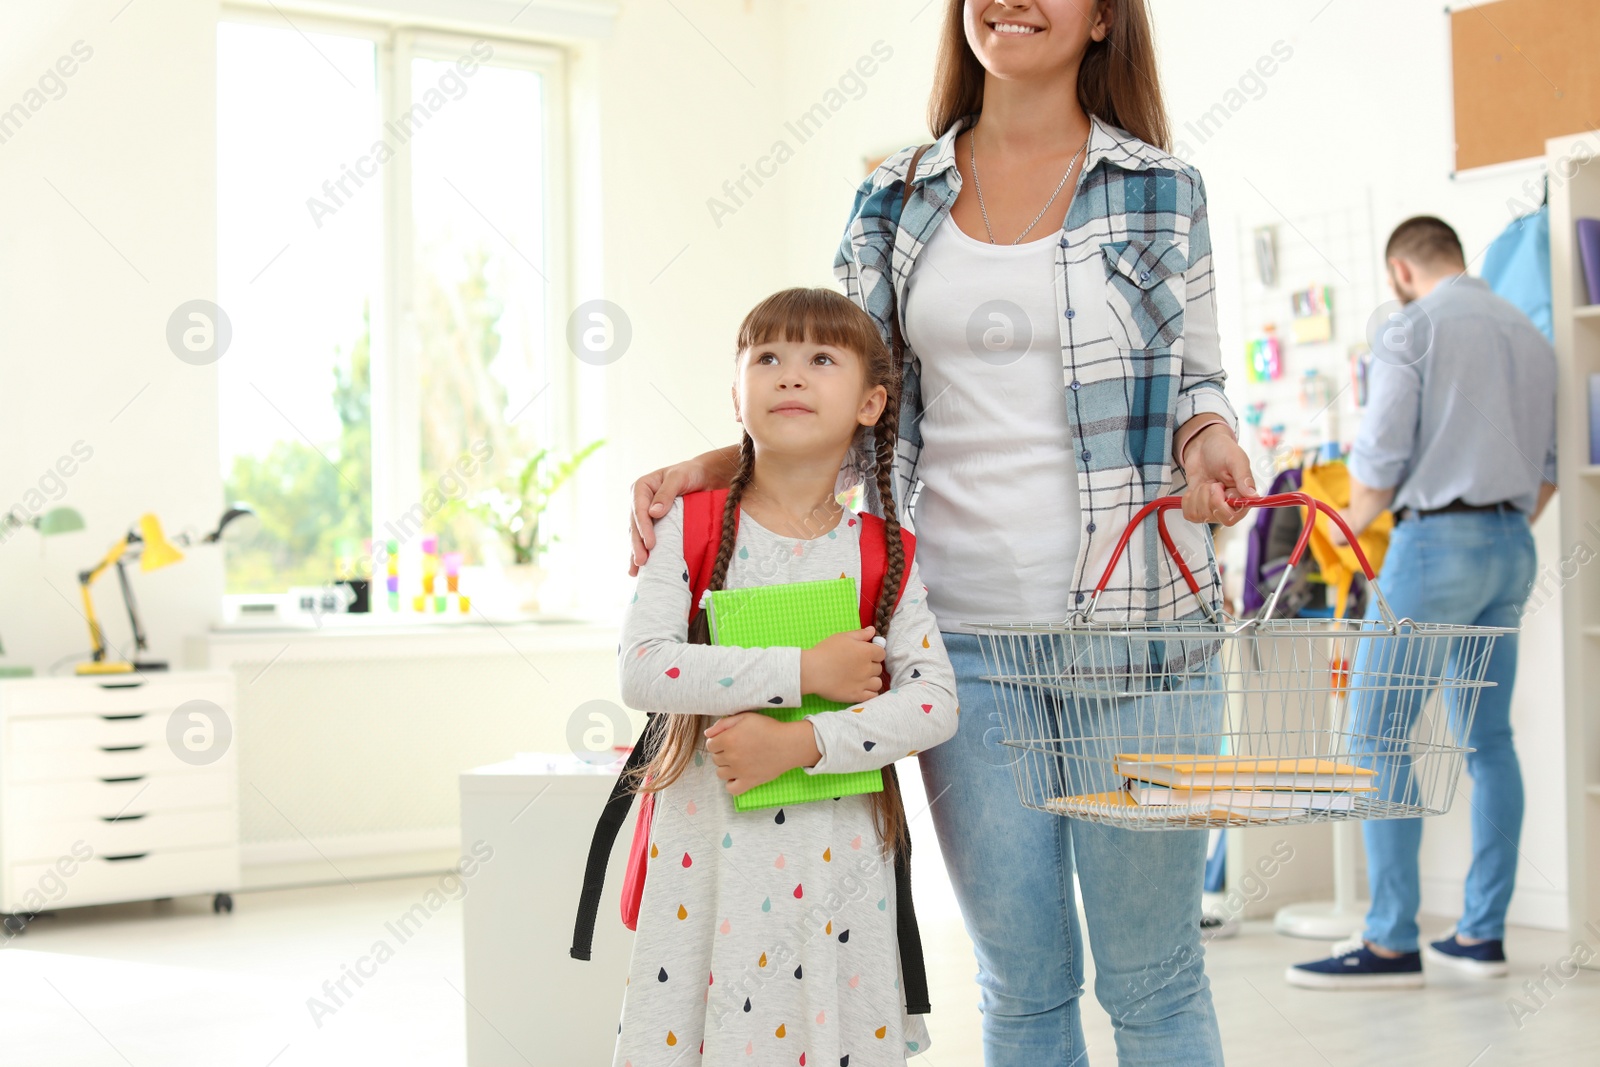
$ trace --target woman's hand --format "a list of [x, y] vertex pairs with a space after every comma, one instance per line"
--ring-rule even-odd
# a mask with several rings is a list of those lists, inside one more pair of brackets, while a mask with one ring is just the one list
[[1228, 498], [1258, 496], [1248, 458], [1224, 423], [1219, 421], [1204, 426], [1184, 444], [1184, 457], [1188, 486], [1183, 495], [1183, 513], [1186, 519], [1198, 523], [1219, 523], [1226, 526], [1234, 526], [1249, 510], [1245, 508], [1233, 508], [1226, 503]]
[[737, 795], [772, 780], [794, 767], [815, 765], [821, 758], [811, 723], [805, 720], [789, 723], [782, 722], [758, 711], [747, 711], [720, 718], [706, 731], [707, 749], [728, 792]]
[[636, 576], [654, 545], [654, 521], [667, 513], [676, 497], [695, 491], [726, 488], [737, 466], [740, 449], [737, 445], [704, 453], [690, 460], [658, 469], [634, 481], [631, 486], [633, 505], [630, 517], [631, 550], [629, 576]]

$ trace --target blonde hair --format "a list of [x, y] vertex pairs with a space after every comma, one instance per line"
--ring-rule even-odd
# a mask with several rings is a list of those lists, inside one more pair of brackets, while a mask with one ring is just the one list
[[[894, 459], [900, 403], [900, 372], [876, 324], [868, 314], [838, 292], [824, 288], [790, 288], [767, 297], [748, 313], [738, 330], [736, 355], [756, 346], [778, 340], [835, 345], [859, 356], [866, 388], [883, 385], [888, 398], [874, 429], [877, 486], [884, 513], [887, 565], [876, 608], [875, 633], [887, 636], [907, 564], [893, 496]], [[638, 773], [635, 790], [650, 793], [668, 787], [685, 772], [700, 737], [712, 721], [709, 716], [671, 714], [667, 719], [661, 744]], [[708, 590], [722, 590], [735, 545], [737, 506], [754, 470], [755, 445], [747, 431], [743, 433], [738, 466], [730, 481], [722, 519], [722, 531]], [[885, 773], [883, 792], [869, 794], [875, 826], [886, 850], [900, 848], [905, 839], [905, 815], [895, 774]], [[689, 630], [691, 643], [708, 643], [705, 614], [702, 610]]]

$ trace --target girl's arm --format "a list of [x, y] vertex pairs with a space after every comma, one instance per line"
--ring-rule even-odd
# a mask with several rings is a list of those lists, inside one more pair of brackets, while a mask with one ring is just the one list
[[683, 552], [682, 505], [680, 497], [654, 525], [656, 546], [639, 572], [635, 595], [625, 611], [619, 648], [619, 680], [624, 704], [645, 711], [721, 716], [760, 707], [795, 707], [801, 704], [799, 647], [743, 648], [688, 643], [688, 615], [691, 593]]
[[833, 773], [876, 769], [949, 739], [956, 732], [958, 707], [955, 677], [934, 616], [926, 604], [926, 591], [913, 561], [900, 602], [890, 623], [885, 660], [891, 679], [891, 690], [850, 708], [808, 715], [805, 720], [812, 724], [820, 760], [808, 769], [809, 773]]

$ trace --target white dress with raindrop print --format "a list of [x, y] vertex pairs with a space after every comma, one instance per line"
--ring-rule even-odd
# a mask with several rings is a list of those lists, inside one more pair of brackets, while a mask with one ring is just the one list
[[[862, 795], [738, 813], [704, 748], [703, 736], [684, 776], [657, 795], [645, 885], [613, 1067], [700, 1067], [788, 1065], [863, 1067], [898, 1064], [930, 1047], [923, 1017], [906, 1015], [896, 931], [895, 881], [892, 862], [880, 849], [868, 798]], [[643, 569], [623, 624], [619, 658], [622, 692], [630, 706], [649, 711], [717, 715], [764, 707], [797, 707], [801, 701], [799, 648], [747, 649], [686, 644], [690, 593], [682, 551], [682, 499], [655, 526], [657, 543]], [[955, 679], [914, 562], [886, 638], [891, 690], [848, 710], [810, 715], [822, 757], [813, 774], [875, 769], [953, 736], [957, 712]], [[726, 588], [848, 577], [860, 582], [860, 517], [847, 507], [834, 530], [808, 540], [780, 537], [742, 513]]]

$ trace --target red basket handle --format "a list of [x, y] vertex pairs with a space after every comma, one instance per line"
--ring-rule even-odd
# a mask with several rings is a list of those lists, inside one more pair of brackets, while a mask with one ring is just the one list
[[[1307, 509], [1307, 517], [1285, 569], [1285, 577], [1299, 563], [1308, 547], [1316, 514], [1320, 512], [1327, 515], [1343, 532], [1366, 578], [1371, 582], [1376, 581], [1376, 575], [1353, 532], [1338, 511], [1330, 505], [1304, 492], [1289, 492], [1256, 497], [1227, 498], [1228, 505], [1235, 508], [1278, 507], [1302, 507]], [[1136, 527], [1154, 511], [1160, 538], [1191, 592], [1208, 615], [1214, 617], [1210, 607], [1201, 597], [1198, 583], [1176, 547], [1165, 522], [1165, 512], [1182, 507], [1182, 496], [1170, 495], [1151, 500], [1135, 514], [1117, 542], [1103, 574], [1093, 592], [1085, 617], [1092, 617], [1096, 602], [1107, 586]], [[1268, 604], [1269, 609], [1278, 600], [1276, 591]]]

